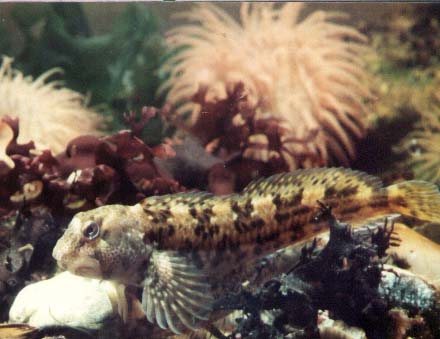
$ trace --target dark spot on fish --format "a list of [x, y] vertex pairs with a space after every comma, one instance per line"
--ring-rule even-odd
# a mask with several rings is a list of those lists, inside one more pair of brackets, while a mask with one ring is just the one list
[[242, 211], [241, 210], [239, 207], [237, 202], [235, 201], [233, 201], [231, 205], [231, 207], [232, 211], [233, 211], [238, 214]]
[[204, 230], [204, 226], [200, 224], [199, 224], [194, 228], [194, 232], [196, 236], [200, 236]]
[[369, 206], [373, 208], [386, 207], [389, 205], [388, 200], [385, 198], [378, 198], [380, 199], [375, 199], [370, 202], [369, 205]]
[[399, 196], [394, 199], [394, 203], [400, 206], [404, 207], [408, 207], [408, 204], [404, 198], [400, 196]]
[[311, 207], [307, 206], [302, 206], [298, 207], [298, 208], [293, 211], [295, 212], [293, 212], [295, 216], [298, 215], [306, 214], [310, 212], [311, 211]]
[[218, 246], [217, 246], [219, 250], [223, 250], [227, 248], [229, 241], [229, 237], [227, 235], [223, 235], [222, 239], [218, 242]]
[[159, 219], [156, 217], [155, 216], [152, 220], [152, 222], [157, 224], [158, 222], [159, 224]]
[[265, 242], [271, 242], [275, 240], [280, 237], [280, 233], [279, 231], [275, 231], [271, 233], [264, 238]]
[[323, 178], [321, 181], [321, 184], [324, 185], [326, 184], [327, 180], [327, 178]]
[[213, 237], [215, 233], [214, 227], [212, 226], [208, 228], [208, 232], [210, 237], [213, 238]]
[[272, 201], [274, 205], [278, 208], [282, 205], [282, 203], [281, 199], [280, 194], [276, 194]]
[[195, 218], [197, 215], [197, 210], [194, 208], [190, 208], [189, 212], [191, 215], [191, 216]]
[[168, 210], [161, 210], [160, 213], [162, 219], [165, 220], [169, 217], [171, 216], [171, 212]]
[[203, 211], [204, 214], [208, 216], [212, 216], [213, 214], [213, 212], [211, 208], [205, 208]]
[[341, 209], [340, 213], [343, 214], [349, 214], [358, 212], [361, 208], [361, 206], [359, 205], [354, 205], [352, 206], [346, 207], [342, 209]]
[[327, 188], [324, 193], [324, 197], [325, 199], [333, 197], [336, 193], [337, 192], [335, 188], [332, 186], [331, 186]]
[[246, 203], [244, 207], [244, 211], [243, 214], [245, 217], [249, 217], [251, 214], [253, 210], [252, 201], [249, 199]]
[[190, 239], [186, 238], [184, 242], [185, 244], [186, 249], [190, 249], [194, 246], [192, 246], [192, 241]]
[[240, 249], [240, 245], [239, 241], [234, 241], [231, 239], [229, 239], [229, 243], [227, 245], [228, 247], [231, 251], [236, 253]]
[[282, 223], [288, 219], [289, 219], [290, 215], [289, 213], [277, 213], [275, 214], [275, 218], [277, 222], [277, 223], [281, 224]]
[[162, 243], [163, 235], [163, 231], [164, 231], [163, 227], [159, 227], [156, 232], [156, 241], [160, 244]]
[[197, 222], [200, 224], [209, 224], [210, 222], [210, 220], [209, 216], [207, 216], [203, 214], [199, 214], [196, 218]]
[[173, 225], [169, 224], [168, 227], [168, 236], [170, 236], [170, 237], [174, 235], [175, 233], [175, 229]]
[[237, 232], [241, 234], [241, 233], [245, 232], [244, 231], [241, 226], [241, 223], [238, 219], [234, 221], [234, 226]]
[[319, 179], [318, 178], [314, 178], [311, 183], [312, 185], [316, 185], [318, 183]]
[[358, 193], [358, 188], [357, 186], [353, 186], [351, 187], [347, 187], [341, 190], [338, 195], [341, 197], [349, 196], [352, 195], [356, 195], [354, 194]]
[[293, 231], [293, 232], [297, 232], [297, 228], [298, 229], [302, 226], [301, 224], [297, 222], [293, 222], [292, 224], [291, 222], [289, 229]]
[[304, 188], [301, 188], [298, 192], [292, 199], [292, 204], [295, 205], [301, 203], [303, 196], [303, 194]]
[[143, 242], [146, 244], [156, 242], [157, 240], [157, 238], [156, 233], [152, 230], [144, 234], [143, 238]]
[[258, 219], [251, 221], [250, 225], [253, 229], [257, 229], [265, 225], [265, 223], [263, 219], [259, 218]]
[[293, 232], [290, 238], [291, 241], [295, 241], [298, 240], [299, 236], [296, 232]]
[[212, 227], [214, 231], [215, 234], [218, 234], [219, 233], [220, 227], [217, 225], [213, 225]]

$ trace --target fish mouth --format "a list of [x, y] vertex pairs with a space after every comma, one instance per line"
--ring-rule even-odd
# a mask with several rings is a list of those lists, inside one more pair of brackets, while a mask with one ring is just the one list
[[102, 277], [102, 276], [99, 270], [98, 272], [95, 267], [89, 266], [83, 266], [75, 268], [73, 271], [70, 271], [76, 275], [87, 277], [95, 278], [99, 278]]
[[90, 258], [81, 258], [83, 259], [78, 259], [74, 261], [71, 265], [66, 265], [66, 269], [72, 273], [76, 275], [92, 278], [102, 278], [102, 273], [101, 268], [99, 263], [96, 259]]
[[102, 273], [99, 261], [93, 258], [89, 257], [83, 257], [70, 253], [66, 253], [59, 248], [55, 247], [53, 251], [52, 255], [57, 261], [58, 266], [63, 270], [67, 270], [73, 274], [86, 277], [97, 278], [102, 278]]

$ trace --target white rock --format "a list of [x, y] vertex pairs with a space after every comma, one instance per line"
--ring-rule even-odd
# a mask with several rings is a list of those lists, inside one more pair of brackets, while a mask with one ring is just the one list
[[342, 321], [338, 320], [334, 320], [329, 317], [328, 311], [319, 311], [318, 318], [318, 328], [321, 339], [367, 339], [365, 332], [361, 328], [353, 327], [349, 326]]
[[19, 292], [10, 310], [9, 316], [10, 322], [25, 323], [35, 327], [60, 326], [78, 327], [91, 330], [98, 330], [110, 319], [118, 317], [118, 305], [114, 298], [117, 294], [117, 287], [108, 281], [86, 278], [73, 275], [68, 272], [63, 272], [50, 279], [38, 282], [27, 286]]

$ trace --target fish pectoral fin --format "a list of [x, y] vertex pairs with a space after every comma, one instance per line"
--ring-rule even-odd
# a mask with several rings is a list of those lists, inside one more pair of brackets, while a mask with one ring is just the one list
[[144, 284], [142, 300], [142, 305], [148, 320], [153, 323], [156, 322], [163, 329], [168, 329], [177, 334], [181, 334], [186, 329], [194, 330], [200, 327], [201, 323], [208, 320], [213, 307], [214, 298], [211, 292], [211, 287], [205, 274], [199, 269], [195, 265], [190, 259], [183, 255], [173, 251], [154, 251], [151, 258]]

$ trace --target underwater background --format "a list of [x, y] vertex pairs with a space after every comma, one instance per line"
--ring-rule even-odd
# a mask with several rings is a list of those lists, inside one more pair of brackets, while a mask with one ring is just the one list
[[[440, 338], [439, 280], [440, 276], [440, 221], [434, 217], [440, 172], [440, 5], [433, 3], [135, 3], [0, 3], [0, 323], [0, 338], [372, 338]], [[281, 251], [274, 247], [272, 252], [246, 268], [234, 286], [215, 304], [217, 315], [201, 327], [192, 320], [178, 318], [192, 330], [179, 334], [164, 306], [156, 306], [156, 315], [146, 318], [141, 289], [117, 285], [112, 279], [88, 279], [62, 271], [52, 255], [53, 248], [76, 214], [112, 204], [135, 205], [150, 197], [170, 194], [170, 199], [185, 199], [187, 193], [205, 191], [218, 196], [248, 192], [263, 196], [254, 180], [300, 169], [295, 189], [317, 185], [315, 198], [328, 191], [328, 181], [346, 177], [346, 184], [336, 184], [335, 197], [352, 208], [369, 199], [380, 180], [384, 187], [404, 187], [403, 193], [417, 197], [419, 187], [405, 188], [405, 182], [422, 181], [430, 183], [419, 210], [412, 210], [397, 219], [394, 214], [387, 219], [344, 220], [335, 206], [315, 203], [331, 231], [312, 235], [305, 233]], [[315, 168], [344, 167], [360, 172], [305, 170]], [[158, 241], [155, 232], [145, 236], [144, 242]], [[195, 227], [194, 233], [209, 236], [209, 231]], [[167, 225], [168, 237], [176, 231]], [[201, 223], [196, 212], [188, 212]], [[284, 187], [274, 179], [279, 190]], [[378, 178], [366, 177], [361, 171]]]

